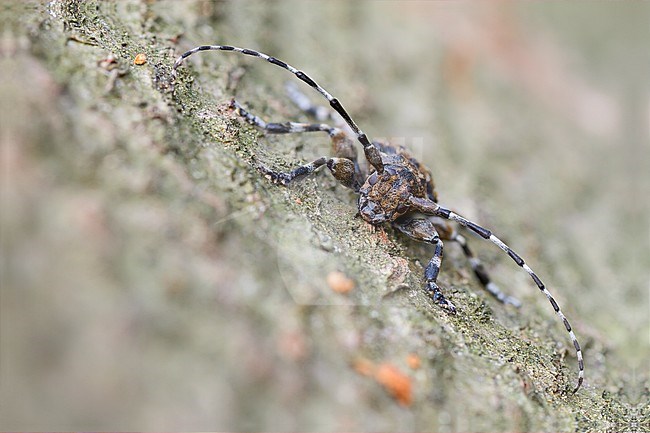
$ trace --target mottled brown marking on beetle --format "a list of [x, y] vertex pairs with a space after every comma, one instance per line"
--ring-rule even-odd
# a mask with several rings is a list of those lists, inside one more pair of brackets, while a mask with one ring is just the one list
[[396, 153], [392, 154], [382, 153], [382, 160], [384, 164], [384, 171], [380, 174], [375, 171], [368, 177], [360, 189], [359, 208], [361, 217], [366, 221], [372, 224], [380, 224], [386, 222], [392, 222], [404, 215], [412, 209], [408, 199], [412, 196], [423, 198], [427, 198], [427, 176], [423, 173], [418, 168], [405, 153]]

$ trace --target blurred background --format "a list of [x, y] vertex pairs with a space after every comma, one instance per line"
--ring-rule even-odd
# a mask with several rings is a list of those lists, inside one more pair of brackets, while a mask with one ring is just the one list
[[[343, 1], [159, 1], [81, 2], [55, 0], [49, 3], [7, 3], [1, 49], [1, 170], [0, 427], [4, 430], [151, 429], [220, 430], [558, 430], [610, 426], [647, 431], [650, 342], [650, 50], [650, 6], [646, 3]], [[441, 202], [490, 228], [514, 247], [550, 285], [585, 346], [588, 386], [575, 400], [503, 366], [508, 356], [475, 353], [470, 321], [457, 324], [436, 311], [422, 314], [419, 294], [404, 298], [405, 306], [356, 307], [337, 304], [375, 305], [384, 289], [376, 284], [385, 264], [410, 256], [426, 261], [426, 247], [356, 245], [349, 237], [372, 236], [361, 224], [318, 229], [330, 220], [318, 213], [319, 199], [353, 222], [355, 200], [322, 176], [288, 196], [252, 182], [237, 158], [251, 156], [241, 143], [254, 141], [255, 153], [285, 168], [328, 152], [327, 137], [261, 137], [249, 128], [237, 136], [238, 124], [220, 109], [233, 95], [257, 113], [282, 122], [300, 115], [282, 95], [287, 74], [260, 61], [216, 53], [191, 61], [183, 76], [195, 86], [181, 109], [160, 88], [176, 55], [208, 42], [258, 49], [302, 69], [337, 97], [369, 136], [403, 144], [432, 169]], [[564, 358], [544, 358], [547, 366], [569, 365], [556, 381], [574, 381], [575, 357], [548, 305], [517, 267], [488, 245], [471, 240], [499, 284], [527, 304], [520, 312], [502, 308], [483, 294], [452, 247], [442, 277], [473, 321], [484, 307], [501, 329], [493, 338], [516, 335]], [[389, 360], [414, 388], [408, 402], [380, 379], [365, 377], [358, 360]], [[355, 296], [302, 297], [301, 284], [327, 288], [327, 281], [313, 276], [341, 269], [359, 286]], [[190, 111], [220, 139], [209, 136], [187, 118]], [[131, 53], [146, 51], [149, 64], [137, 69]], [[425, 365], [417, 369], [403, 359], [411, 352]], [[400, 281], [417, 290], [418, 273]], [[382, 338], [402, 351], [374, 345]]]

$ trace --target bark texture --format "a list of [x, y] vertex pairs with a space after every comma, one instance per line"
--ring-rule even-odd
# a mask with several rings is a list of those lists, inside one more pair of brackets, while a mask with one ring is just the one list
[[[49, 3], [17, 3], [6, 6], [2, 43], [2, 277], [0, 379], [0, 425], [3, 430], [164, 430], [648, 431], [647, 269], [648, 262], [646, 149], [638, 146], [644, 133], [626, 110], [637, 92], [615, 86], [614, 95], [633, 95], [618, 105], [589, 86], [591, 77], [563, 69], [553, 49], [534, 38], [522, 39], [522, 25], [557, 13], [558, 6], [482, 7], [483, 18], [457, 6], [380, 3], [294, 2], [117, 1], [113, 2], [60, 0]], [[266, 137], [237, 119], [226, 107], [234, 96], [257, 114], [276, 121], [305, 119], [283, 94], [282, 82], [292, 76], [262, 61], [226, 53], [198, 55], [181, 68], [174, 94], [170, 88], [171, 64], [182, 51], [202, 43], [224, 43], [260, 49], [305, 70], [338, 97], [371, 136], [393, 133], [433, 168], [442, 202], [495, 229], [536, 269], [560, 301], [585, 349], [587, 385], [573, 396], [577, 360], [563, 327], [524, 273], [497, 250], [469, 237], [501, 287], [525, 302], [520, 311], [498, 305], [477, 285], [460, 250], [448, 244], [440, 282], [460, 312], [452, 318], [431, 303], [423, 291], [421, 274], [432, 250], [386, 229], [374, 229], [355, 217], [355, 197], [323, 173], [287, 189], [274, 187], [251, 168], [255, 159], [281, 169], [329, 153], [327, 136]], [[332, 290], [341, 284], [326, 280], [337, 271], [355, 282], [347, 295]], [[616, 23], [645, 28], [631, 8]], [[629, 130], [626, 148], [616, 150], [607, 146]], [[609, 13], [592, 6], [594, 26]], [[617, 82], [596, 66], [604, 83]], [[133, 64], [137, 54], [146, 54], [146, 64]], [[437, 50], [423, 55], [424, 40]], [[629, 82], [648, 75], [629, 72]], [[645, 60], [629, 63], [634, 71]], [[592, 47], [585, 41], [575, 51]]]

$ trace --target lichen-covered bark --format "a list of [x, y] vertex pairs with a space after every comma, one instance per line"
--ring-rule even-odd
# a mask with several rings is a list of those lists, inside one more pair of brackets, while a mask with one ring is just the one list
[[[45, 4], [14, 4], [2, 45], [2, 246], [3, 264], [1, 316], [0, 411], [2, 429], [104, 430], [108, 429], [265, 430], [448, 430], [497, 431], [648, 430], [646, 371], [630, 373], [606, 356], [610, 344], [575, 307], [566, 307], [586, 348], [588, 386], [572, 396], [576, 361], [568, 338], [548, 307], [513, 264], [495, 267], [501, 283], [528, 303], [520, 312], [500, 306], [482, 292], [459, 253], [448, 246], [441, 281], [460, 313], [452, 318], [436, 307], [421, 289], [422, 266], [431, 250], [395, 234], [390, 228], [375, 229], [356, 218], [355, 197], [323, 173], [287, 189], [273, 187], [252, 168], [254, 158], [284, 169], [327, 150], [327, 137], [265, 137], [236, 118], [227, 108], [231, 96], [250, 103], [256, 113], [283, 121], [300, 115], [284, 101], [277, 70], [230, 55], [194, 59], [181, 69], [174, 93], [170, 88], [171, 65], [178, 54], [195, 43], [220, 42], [255, 46], [290, 61], [306, 53], [305, 69], [335, 85], [355, 112], [372, 112], [362, 81], [336, 75], [327, 58], [318, 57], [319, 38], [331, 38], [331, 47], [344, 47], [350, 42], [333, 30], [362, 27], [362, 15], [378, 13], [372, 7], [310, 4], [332, 26], [315, 34], [282, 14], [307, 12], [297, 3], [285, 2], [270, 8], [257, 3], [155, 2], [140, 0], [105, 2], [58, 1]], [[412, 387], [412, 399], [399, 398], [362, 366], [395, 367]], [[350, 294], [336, 293], [326, 282], [332, 271], [341, 271], [356, 283]], [[445, 140], [453, 140], [453, 109], [440, 111], [437, 129]], [[548, 270], [559, 265], [550, 254], [536, 253], [530, 261]], [[313, 38], [296, 43], [280, 32], [291, 25]], [[450, 179], [487, 176], [482, 164], [474, 164], [472, 173], [446, 173]], [[535, 222], [526, 228], [510, 223], [524, 238], [515, 244], [533, 243]], [[458, 147], [440, 154], [450, 162], [464, 158], [462, 138]], [[349, 74], [363, 77], [372, 67], [360, 63], [347, 65]], [[449, 69], [462, 74], [466, 59], [451, 59]], [[381, 69], [382, 79], [402, 77], [404, 70]], [[140, 52], [148, 57], [144, 66], [132, 63]], [[498, 218], [518, 219], [505, 211]]]

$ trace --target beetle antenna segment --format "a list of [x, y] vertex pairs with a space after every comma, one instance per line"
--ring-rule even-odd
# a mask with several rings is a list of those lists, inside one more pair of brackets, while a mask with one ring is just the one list
[[232, 51], [251, 56], [261, 58], [292, 73], [299, 79], [306, 83], [327, 99], [330, 105], [346, 122], [354, 132], [358, 140], [364, 148], [365, 155], [369, 162], [379, 174], [383, 172], [383, 164], [380, 152], [369, 140], [367, 136], [356, 124], [338, 100], [318, 84], [310, 77], [302, 71], [297, 69], [283, 61], [276, 58], [254, 50], [225, 45], [203, 45], [194, 48], [182, 54], [175, 62], [172, 69], [172, 78], [175, 82], [177, 75], [177, 68], [182, 64], [185, 59], [194, 54], [201, 51], [217, 50], [218, 51]]
[[424, 213], [441, 217], [456, 222], [462, 226], [474, 232], [480, 236], [496, 245], [502, 250], [516, 263], [528, 273], [539, 289], [543, 292], [562, 321], [571, 339], [577, 355], [579, 371], [577, 385], [573, 392], [574, 393], [578, 391], [584, 380], [584, 365], [581, 347], [569, 322], [552, 295], [541, 280], [519, 255], [489, 230], [484, 228], [473, 222], [445, 208], [430, 200], [412, 197], [410, 201], [415, 208]]

